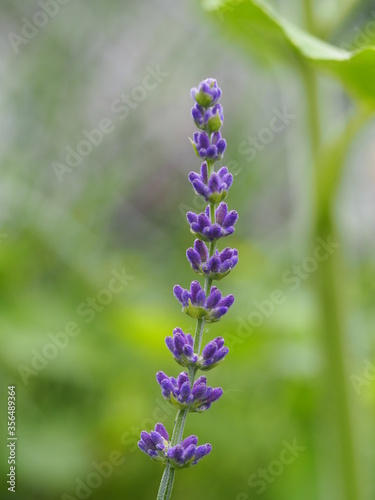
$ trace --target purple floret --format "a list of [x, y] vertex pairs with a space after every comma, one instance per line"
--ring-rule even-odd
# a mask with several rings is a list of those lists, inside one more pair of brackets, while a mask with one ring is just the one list
[[191, 111], [191, 114], [197, 127], [204, 130], [210, 134], [219, 130], [223, 124], [224, 120], [223, 109], [221, 104], [216, 104], [212, 107], [210, 107], [206, 110], [205, 108], [201, 106], [196, 102]]
[[170, 463], [175, 468], [182, 468], [196, 465], [198, 461], [211, 451], [211, 444], [197, 446], [198, 442], [197, 436], [192, 435], [183, 440], [182, 443], [172, 447], [169, 441], [169, 436], [163, 424], [157, 423], [154, 430], [149, 432], [141, 431], [141, 438], [138, 442], [139, 449], [155, 461], [166, 463]]
[[167, 337], [165, 341], [168, 348], [171, 352], [176, 361], [183, 366], [188, 366], [197, 362], [198, 358], [197, 354], [194, 354], [193, 347], [194, 342], [193, 337], [189, 334], [185, 334], [180, 327], [173, 330], [173, 337]]
[[221, 133], [219, 131], [213, 132], [210, 136], [204, 131], [199, 132], [195, 132], [193, 136], [192, 144], [198, 156], [208, 161], [213, 161], [222, 160], [224, 152], [226, 148], [226, 141], [221, 137]]
[[200, 175], [195, 172], [190, 172], [189, 179], [196, 193], [203, 197], [208, 202], [214, 203], [216, 204], [221, 202], [227, 195], [229, 189], [233, 181], [233, 176], [228, 171], [227, 167], [224, 166], [220, 168], [218, 172], [213, 172], [208, 179], [208, 167], [207, 162], [203, 162], [201, 166], [201, 173]]
[[154, 430], [149, 433], [145, 431], [141, 431], [141, 438], [138, 442], [139, 448], [153, 459], [157, 461], [164, 461], [168, 448], [168, 442], [169, 436], [165, 428], [162, 423], [156, 423]]
[[[207, 386], [206, 377], [202, 376], [195, 381], [191, 388], [188, 374], [185, 372], [180, 373], [177, 379], [173, 377], [168, 377], [162, 372], [158, 372], [156, 378], [161, 387], [163, 397], [169, 401], [179, 409], [186, 409], [192, 412], [202, 412], [208, 410], [213, 402], [217, 401], [222, 395], [224, 391], [220, 388], [214, 388]], [[159, 381], [161, 378], [161, 373], [163, 377], [161, 383]]]
[[213, 286], [207, 298], [204, 291], [198, 281], [193, 281], [191, 284], [190, 291], [182, 288], [180, 285], [175, 285], [173, 290], [175, 296], [183, 306], [182, 311], [195, 319], [205, 318], [206, 322], [216, 322], [225, 314], [234, 302], [234, 295], [229, 295], [223, 298], [220, 291], [214, 286]]
[[186, 252], [187, 258], [190, 263], [192, 268], [197, 274], [210, 277], [212, 279], [220, 280], [226, 276], [236, 265], [238, 261], [238, 250], [227, 247], [220, 252], [216, 250], [213, 256], [209, 258], [208, 250], [204, 242], [198, 239], [196, 239], [194, 243], [194, 247], [190, 247]]
[[191, 88], [191, 94], [192, 98], [201, 106], [206, 108], [207, 107], [215, 105], [220, 98], [222, 93], [220, 88], [219, 88], [216, 79], [208, 78], [199, 84], [198, 88]]
[[[173, 330], [173, 337], [166, 337], [165, 342], [177, 363], [185, 367], [195, 367], [204, 370], [208, 370], [214, 367], [225, 358], [229, 351], [229, 350], [224, 344], [224, 340], [222, 337], [218, 337], [207, 344], [199, 357], [197, 353], [194, 353], [193, 345], [194, 345], [193, 337], [189, 334], [185, 334], [180, 327]], [[168, 378], [163, 372], [159, 372], [157, 376], [158, 383], [161, 384], [163, 380]], [[172, 386], [168, 386], [169, 391]]]
[[196, 215], [194, 212], [187, 212], [186, 216], [190, 226], [191, 232], [203, 241], [211, 242], [220, 238], [228, 236], [234, 232], [234, 226], [238, 218], [237, 212], [233, 210], [228, 213], [228, 208], [226, 203], [222, 201], [216, 209], [215, 214], [215, 222], [211, 223], [209, 216], [209, 207], [206, 207], [206, 211]]

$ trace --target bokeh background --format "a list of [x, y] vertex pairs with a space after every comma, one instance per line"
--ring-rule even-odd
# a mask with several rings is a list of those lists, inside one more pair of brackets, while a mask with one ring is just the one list
[[[249, 55], [226, 32], [225, 18], [208, 17], [198, 2], [162, 0], [130, 1], [73, 0], [58, 7], [58, 13], [14, 51], [8, 33], [20, 34], [25, 21], [42, 9], [37, 1], [7, 0], [1, 1], [1, 74], [0, 290], [1, 430], [1, 499], [13, 494], [6, 492], [6, 390], [9, 383], [17, 386], [17, 498], [24, 500], [78, 499], [154, 499], [163, 470], [136, 449], [139, 433], [161, 420], [171, 431], [176, 411], [163, 402], [154, 375], [160, 369], [173, 376], [179, 372], [163, 342], [176, 326], [193, 333], [194, 321], [181, 313], [171, 289], [176, 282], [186, 287], [194, 277], [184, 255], [193, 240], [183, 214], [203, 208], [187, 180], [188, 171], [200, 168], [188, 140], [195, 130], [190, 115], [190, 88], [206, 77], [216, 77], [222, 89], [225, 118], [223, 133], [229, 144], [224, 161], [236, 175], [227, 203], [241, 214], [230, 245], [239, 248], [240, 264], [220, 286], [224, 293], [234, 293], [237, 299], [230, 313], [206, 332], [206, 340], [222, 334], [232, 348], [227, 360], [209, 375], [210, 385], [223, 387], [225, 395], [208, 413], [188, 417], [186, 431], [213, 445], [213, 453], [197, 467], [177, 474], [173, 499], [341, 500], [343, 482], [337, 457], [341, 449], [331, 433], [342, 424], [327, 402], [343, 389], [333, 384], [325, 344], [331, 332], [321, 327], [317, 270], [298, 278], [294, 288], [282, 277], [313, 254], [314, 171], [309, 134], [309, 117], [302, 77], [294, 65], [265, 57], [260, 46]], [[375, 214], [375, 124], [370, 120], [358, 133], [347, 154], [334, 205], [335, 231], [331, 239], [341, 245], [330, 258], [338, 262], [339, 271], [326, 279], [339, 285], [344, 354], [347, 398], [352, 420], [352, 435], [361, 490], [361, 499], [374, 499], [374, 367], [364, 374], [373, 357]], [[326, 0], [313, 2], [322, 36], [339, 46], [352, 45], [359, 29], [372, 19], [372, 2]], [[328, 76], [318, 76], [322, 135], [325, 141], [346, 123], [355, 106], [339, 84]], [[67, 145], [76, 150], [85, 130], [96, 129], [104, 118], [112, 120], [112, 129], [81, 163], [58, 178], [52, 162], [65, 163]], [[285, 109], [294, 117], [250, 160], [243, 143], [269, 125], [275, 111]], [[115, 100], [139, 87], [148, 71], [159, 67], [164, 76], [124, 115], [113, 109]], [[32, 361], [72, 321], [81, 331], [46, 361]], [[276, 288], [286, 299], [252, 328], [248, 319], [258, 303], [268, 300]], [[294, 0], [268, 2], [293, 23], [305, 27], [302, 2]], [[303, 448], [290, 464], [276, 467], [286, 442]], [[115, 452], [118, 464], [96, 484], [92, 473]], [[126, 276], [124, 286], [111, 298], [103, 292], [116, 272]], [[268, 469], [265, 489], [249, 484], [259, 477], [259, 469]], [[99, 296], [108, 303], [95, 312], [86, 300]]]

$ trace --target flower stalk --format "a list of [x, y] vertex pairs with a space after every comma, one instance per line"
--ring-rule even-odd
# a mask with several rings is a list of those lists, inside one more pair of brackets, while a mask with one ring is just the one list
[[171, 438], [162, 423], [157, 423], [154, 430], [149, 432], [143, 431], [138, 445], [142, 451], [165, 467], [156, 500], [167, 500], [171, 498], [176, 470], [194, 466], [205, 456], [211, 452], [212, 447], [209, 443], [198, 446], [198, 438], [193, 435], [183, 439], [185, 423], [189, 412], [205, 412], [223, 395], [223, 389], [208, 387], [206, 376], [202, 375], [196, 379], [197, 372], [211, 370], [224, 360], [229, 351], [221, 336], [209, 342], [202, 350], [203, 337], [206, 324], [219, 321], [228, 311], [234, 301], [234, 295], [223, 297], [219, 289], [212, 283], [226, 277], [238, 262], [238, 251], [228, 247], [219, 252], [216, 247], [219, 240], [233, 233], [238, 214], [233, 210], [229, 212], [224, 200], [233, 181], [233, 177], [225, 166], [215, 172], [215, 162], [222, 159], [227, 143], [221, 136], [220, 129], [224, 120], [223, 110], [219, 101], [222, 92], [214, 79], [209, 78], [199, 84], [198, 88], [192, 89], [191, 94], [195, 102], [191, 114], [199, 131], [195, 132], [191, 141], [195, 154], [203, 160], [199, 174], [195, 172], [190, 172], [189, 179], [196, 193], [204, 198], [207, 203], [205, 211], [200, 214], [188, 212], [187, 217], [191, 232], [196, 236], [194, 246], [188, 249], [186, 255], [193, 271], [204, 279], [203, 286], [195, 279], [187, 290], [176, 284], [173, 290], [176, 298], [181, 304], [183, 312], [196, 320], [196, 326], [194, 338], [189, 334], [185, 334], [180, 328], [175, 328], [172, 336], [166, 337], [166, 344], [177, 363], [186, 369], [175, 378], [167, 376], [162, 370], [156, 375], [163, 397], [177, 409], [177, 413]]

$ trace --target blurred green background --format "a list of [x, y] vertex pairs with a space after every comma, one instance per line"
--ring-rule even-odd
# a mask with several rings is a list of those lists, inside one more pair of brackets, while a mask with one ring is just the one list
[[[42, 7], [36, 1], [6, 0], [1, 1], [1, 139], [0, 230], [1, 489], [0, 498], [12, 497], [7, 490], [6, 403], [8, 384], [17, 385], [17, 497], [23, 500], [48, 500], [76, 498], [109, 499], [155, 499], [162, 471], [135, 447], [140, 432], [161, 420], [171, 432], [176, 411], [163, 402], [154, 374], [160, 369], [173, 376], [180, 372], [163, 343], [176, 325], [193, 333], [195, 322], [182, 314], [171, 290], [176, 282], [187, 288], [193, 276], [184, 254], [193, 241], [184, 215], [187, 210], [201, 211], [203, 207], [187, 180], [188, 171], [200, 168], [188, 140], [195, 130], [190, 115], [190, 88], [206, 77], [216, 77], [222, 89], [225, 118], [223, 134], [229, 144], [224, 161], [236, 176], [227, 203], [241, 214], [234, 236], [223, 244], [239, 248], [241, 262], [220, 287], [224, 293], [234, 293], [237, 299], [230, 313], [206, 332], [206, 341], [222, 334], [232, 349], [224, 364], [207, 375], [210, 385], [224, 387], [224, 396], [209, 412], [188, 417], [185, 435], [193, 433], [213, 445], [213, 453], [197, 467], [177, 474], [173, 499], [339, 500], [351, 497], [345, 486], [345, 449], [350, 453], [346, 468], [356, 467], [360, 492], [351, 499], [375, 499], [374, 468], [374, 388], [373, 341], [375, 277], [375, 174], [374, 123], [370, 120], [358, 132], [343, 159], [344, 167], [331, 202], [334, 222], [331, 240], [341, 245], [328, 259], [338, 265], [333, 270], [307, 264], [324, 233], [314, 232], [314, 176], [309, 127], [311, 118], [300, 70], [274, 48], [258, 43], [245, 52], [228, 28], [226, 17], [205, 14], [199, 2], [92, 0], [74, 0], [58, 6], [42, 28], [24, 27]], [[312, 3], [320, 36], [344, 49], [372, 43], [371, 35], [357, 39], [359, 31], [374, 18], [372, 2], [324, 0]], [[348, 121], [356, 106], [336, 80], [319, 73], [317, 85], [322, 140], [327, 143]], [[111, 132], [105, 134], [77, 166], [55, 173], [66, 162], [67, 146], [76, 151], [85, 131], [97, 129], [105, 118], [111, 120]], [[247, 138], [263, 136], [276, 112], [286, 110], [293, 118], [254, 154], [248, 152]], [[303, 1], [277, 0], [268, 3], [297, 26], [306, 27]], [[329, 313], [324, 322], [324, 303], [328, 311], [338, 308], [341, 318], [335, 345], [330, 345]], [[289, 464], [279, 464], [286, 442], [302, 448]], [[249, 322], [266, 300], [271, 310], [253, 327]], [[150, 90], [144, 90], [144, 77], [159, 67], [161, 73]], [[113, 294], [105, 292], [116, 272], [124, 277]], [[337, 292], [335, 305], [323, 294], [324, 282]], [[284, 296], [282, 304], [270, 307], [269, 300], [276, 289]], [[76, 336], [58, 335], [71, 323], [77, 324]], [[129, 106], [118, 103], [129, 94], [134, 97]], [[116, 460], [111, 470], [101, 463]], [[340, 414], [345, 403], [349, 420]], [[34, 18], [43, 25], [44, 15]]]

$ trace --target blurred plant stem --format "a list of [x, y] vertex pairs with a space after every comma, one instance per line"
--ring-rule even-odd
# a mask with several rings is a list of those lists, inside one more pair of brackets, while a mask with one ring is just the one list
[[[350, 398], [348, 388], [348, 376], [346, 368], [346, 352], [343, 313], [345, 300], [344, 293], [345, 287], [340, 285], [342, 274], [340, 255], [336, 254], [319, 263], [314, 284], [321, 317], [322, 346], [325, 352], [325, 392], [324, 402], [326, 415], [332, 417], [324, 437], [330, 436], [337, 445], [336, 456], [340, 474], [340, 498], [348, 500], [361, 500], [360, 485]], [[336, 242], [336, 231], [334, 217], [334, 202], [341, 176], [346, 154], [359, 129], [370, 114], [366, 109], [355, 115], [334, 143], [323, 149], [321, 137], [319, 104], [316, 73], [312, 68], [305, 66], [302, 71], [307, 101], [309, 130], [312, 160], [314, 171], [314, 199], [315, 207], [313, 233], [313, 250], [315, 250], [316, 238], [326, 240], [331, 238]], [[305, 0], [306, 26], [314, 34], [314, 20], [311, 0]], [[330, 470], [330, 477], [334, 476], [333, 470]]]

